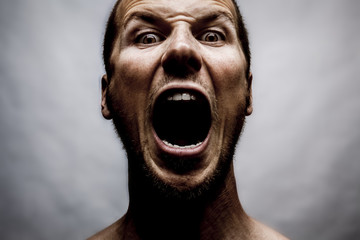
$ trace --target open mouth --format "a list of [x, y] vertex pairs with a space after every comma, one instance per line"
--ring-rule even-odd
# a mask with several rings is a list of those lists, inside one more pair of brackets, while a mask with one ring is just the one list
[[171, 148], [182, 149], [193, 149], [201, 145], [207, 137], [209, 133], [211, 125], [211, 111], [209, 103], [206, 97], [199, 92], [187, 89], [171, 89], [161, 94], [155, 102], [153, 114], [153, 127], [159, 139], [167, 146]]

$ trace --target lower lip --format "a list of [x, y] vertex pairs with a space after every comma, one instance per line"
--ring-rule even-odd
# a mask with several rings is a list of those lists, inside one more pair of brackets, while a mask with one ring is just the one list
[[155, 140], [156, 143], [161, 152], [163, 152], [170, 155], [178, 157], [195, 157], [199, 156], [202, 152], [204, 152], [209, 142], [209, 133], [208, 135], [204, 141], [198, 146], [193, 148], [181, 148], [171, 147], [167, 145], [158, 137], [156, 133], [153, 128], [153, 133]]

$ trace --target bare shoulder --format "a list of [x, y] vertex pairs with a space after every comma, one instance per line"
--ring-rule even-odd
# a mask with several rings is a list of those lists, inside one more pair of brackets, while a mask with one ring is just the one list
[[267, 240], [289, 240], [289, 239], [273, 229], [253, 219], [252, 218], [253, 225], [253, 229], [252, 233], [253, 237], [252, 239]]
[[103, 240], [108, 239], [117, 240], [121, 240], [124, 226], [124, 217], [121, 218], [114, 223], [104, 229], [87, 239], [88, 240]]

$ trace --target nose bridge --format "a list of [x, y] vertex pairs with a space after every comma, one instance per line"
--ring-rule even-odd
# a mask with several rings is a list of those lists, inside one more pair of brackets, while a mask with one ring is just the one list
[[202, 63], [202, 59], [197, 47], [197, 42], [192, 33], [189, 24], [185, 23], [180, 23], [174, 27], [172, 32], [168, 39], [169, 41], [166, 49], [162, 57], [162, 65], [165, 71], [170, 74], [185, 75], [199, 71], [201, 67]]
[[192, 35], [191, 30], [186, 24], [182, 24], [182, 25], [177, 26], [173, 31], [170, 38], [169, 49], [185, 49], [193, 47], [194, 44]]

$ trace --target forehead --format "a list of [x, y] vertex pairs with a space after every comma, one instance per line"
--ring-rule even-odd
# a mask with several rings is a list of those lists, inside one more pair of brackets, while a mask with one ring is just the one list
[[227, 15], [234, 23], [236, 18], [236, 14], [235, 7], [231, 0], [123, 0], [119, 6], [117, 14], [117, 20], [121, 27], [127, 19], [136, 12], [147, 11], [155, 13], [159, 15], [165, 19], [168, 18], [175, 18], [178, 16], [185, 16], [195, 18], [200, 17], [209, 13], [213, 13], [218, 12]]

